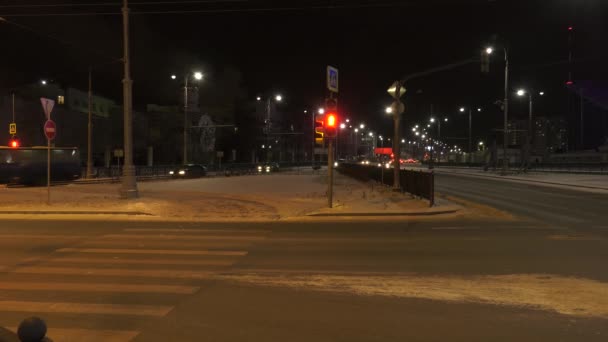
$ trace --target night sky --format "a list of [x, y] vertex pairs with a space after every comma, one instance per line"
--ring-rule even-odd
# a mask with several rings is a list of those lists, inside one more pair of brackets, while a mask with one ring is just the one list
[[[226, 83], [227, 76], [240, 85], [240, 99], [254, 98], [259, 94], [280, 92], [286, 100], [284, 110], [296, 115], [321, 105], [325, 94], [324, 75], [326, 64], [340, 68], [340, 111], [353, 120], [366, 122], [387, 134], [392, 122], [382, 111], [391, 100], [385, 91], [394, 80], [414, 72], [478, 56], [480, 49], [491, 43], [510, 48], [513, 88], [531, 85], [548, 93], [538, 105], [538, 111], [548, 116], [566, 116], [564, 83], [567, 79], [568, 25], [575, 27], [573, 79], [605, 81], [608, 77], [606, 36], [608, 28], [606, 1], [596, 0], [493, 1], [385, 0], [315, 1], [311, 0], [178, 2], [146, 0], [132, 1], [132, 63], [136, 109], [148, 103], [173, 104], [176, 86], [168, 77], [173, 72], [182, 73], [197, 67], [206, 74], [205, 87]], [[30, 7], [26, 5], [66, 4], [71, 0], [2, 0], [0, 4], [0, 15], [37, 31], [30, 32], [14, 25], [0, 24], [2, 43], [0, 88], [4, 89], [43, 78], [85, 89], [87, 65], [100, 65], [95, 72], [95, 91], [121, 102], [121, 64], [113, 62], [122, 55], [121, 22], [119, 0], [79, 0], [77, 5], [65, 7]], [[486, 108], [485, 115], [477, 119], [479, 131], [497, 127], [501, 119], [498, 108], [491, 103], [502, 97], [503, 64], [499, 55], [493, 57], [490, 75], [481, 75], [478, 63], [407, 83], [405, 125], [428, 119], [431, 102], [436, 112], [454, 117], [454, 124], [445, 128], [447, 135], [458, 134], [465, 122], [457, 117], [457, 106], [469, 104]], [[513, 97], [512, 116], [526, 116], [526, 102]], [[67, 16], [32, 16], [43, 14], [84, 14], [93, 12], [110, 14]], [[177, 14], [169, 11], [207, 11]]]

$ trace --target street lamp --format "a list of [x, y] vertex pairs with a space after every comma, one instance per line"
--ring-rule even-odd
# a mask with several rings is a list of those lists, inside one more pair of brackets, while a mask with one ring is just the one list
[[321, 115], [325, 113], [325, 112], [324, 108], [319, 108], [317, 112], [319, 113], [317, 114], [321, 114]]
[[[265, 130], [266, 140], [267, 144], [270, 146], [269, 140], [269, 136], [271, 127], [271, 97], [269, 96], [266, 101], [266, 117], [265, 122], [266, 126]], [[283, 97], [279, 94], [278, 94], [274, 96], [274, 100], [277, 102], [281, 102]], [[256, 99], [257, 101], [261, 101], [261, 97], [259, 95]], [[268, 162], [269, 154], [266, 155], [267, 160]], [[314, 125], [314, 120], [313, 123]], [[313, 136], [314, 138], [314, 133]]]
[[345, 129], [346, 127], [345, 123], [341, 123], [340, 125], [340, 129]]
[[[468, 149], [469, 157], [468, 155], [469, 162], [471, 162], [472, 144], [472, 105], [468, 107], [468, 113], [469, 129], [468, 127], [469, 132], [468, 145]], [[459, 109], [460, 113], [465, 112], [466, 108], [465, 107], [460, 107]], [[477, 107], [477, 112], [481, 112], [481, 108]]]
[[387, 107], [386, 106], [385, 111], [387, 114], [391, 114], [393, 111], [392, 107]]
[[[193, 77], [194, 81], [198, 81], [203, 78], [203, 74], [197, 71], [190, 74], [186, 74], [184, 77], [184, 117], [183, 140], [183, 159], [182, 161], [184, 165], [188, 162], [187, 154], [188, 150], [188, 128], [189, 130], [188, 123], [188, 90], [189, 86], [188, 86], [190, 78]], [[170, 75], [173, 80], [177, 79], [177, 75]]]
[[[509, 64], [508, 51], [506, 47], [504, 47], [504, 60], [505, 64], [504, 71], [504, 92], [503, 109], [504, 113], [503, 144], [503, 175], [506, 175], [508, 168], [507, 162], [508, 160], [507, 156], [508, 136], [508, 110], [509, 76]], [[485, 51], [490, 56], [493, 52], [493, 47], [488, 47]]]
[[365, 125], [364, 124], [360, 124], [359, 128], [360, 126], [360, 129], [364, 129], [365, 127]]
[[[533, 113], [533, 91], [527, 91], [524, 89], [520, 89], [515, 93], [520, 97], [528, 95], [529, 105], [528, 131], [527, 148], [526, 163], [526, 167], [528, 167], [530, 158], [531, 150], [531, 145], [533, 137], [533, 127], [532, 123]], [[544, 94], [544, 90], [537, 93], [541, 96], [545, 95]]]

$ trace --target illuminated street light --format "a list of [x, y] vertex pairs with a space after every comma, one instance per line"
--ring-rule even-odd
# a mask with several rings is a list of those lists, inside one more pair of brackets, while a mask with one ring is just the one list
[[200, 72], [195, 72], [194, 74], [194, 78], [197, 80], [201, 80], [203, 78], [203, 74]]
[[41, 82], [40, 82], [42, 85], [46, 85], [47, 83], [47, 81], [45, 80], [41, 80]]
[[257, 101], [261, 101], [261, 97], [258, 96], [256, 99]]
[[480, 112], [483, 110], [481, 108], [477, 108], [477, 111]]
[[485, 51], [487, 55], [488, 54], [489, 55], [493, 53], [493, 48], [491, 47], [487, 47]]
[[325, 112], [324, 108], [319, 108], [318, 110], [318, 114], [324, 114]]
[[275, 99], [277, 102], [281, 102], [282, 101], [282, 97], [281, 95], [277, 95], [276, 94]]
[[526, 91], [522, 89], [518, 89], [520, 90], [517, 90], [517, 95], [520, 96], [524, 96], [526, 93]]
[[340, 129], [345, 129], [346, 127], [347, 126], [343, 123], [340, 124]]
[[415, 127], [411, 129], [413, 130], [411, 131], [416, 132], [416, 128]]
[[386, 106], [385, 111], [387, 114], [391, 114], [393, 112], [392, 107], [387, 107]]
[[364, 129], [365, 125], [364, 124], [360, 124], [360, 129]]
[[464, 112], [465, 110], [464, 106], [463, 108], [462, 106], [459, 110], [460, 112]]
[[430, 118], [430, 122], [433, 123], [435, 122], [435, 118]]
[[540, 91], [539, 94], [541, 96], [543, 96], [545, 94], [544, 91]]
[[373, 137], [373, 132], [369, 132], [369, 136], [372, 137]]
[[420, 134], [417, 130], [415, 133], [416, 136], [419, 136]]
[[309, 111], [305, 110], [304, 109], [304, 113], [307, 113]]
[[174, 80], [178, 77], [174, 74], [172, 76], [171, 74], [171, 79]]
[[357, 129], [356, 127], [354, 131], [356, 132], [354, 133], [356, 133], [360, 132], [359, 131], [358, 127]]

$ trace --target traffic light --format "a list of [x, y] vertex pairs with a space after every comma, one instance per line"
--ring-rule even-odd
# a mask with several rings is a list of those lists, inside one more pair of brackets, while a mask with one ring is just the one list
[[315, 119], [315, 145], [319, 147], [322, 147], [324, 142], [324, 126], [323, 128], [324, 123], [322, 118], [318, 119]]
[[481, 72], [486, 74], [489, 73], [490, 61], [490, 55], [485, 51], [481, 51], [481, 55], [480, 59], [481, 63]]
[[325, 116], [324, 128], [326, 137], [331, 138], [332, 138], [336, 137], [337, 131], [338, 119], [338, 115], [334, 112], [328, 112]]
[[12, 148], [16, 148], [20, 147], [20, 142], [18, 138], [14, 136], [9, 140], [9, 146]]

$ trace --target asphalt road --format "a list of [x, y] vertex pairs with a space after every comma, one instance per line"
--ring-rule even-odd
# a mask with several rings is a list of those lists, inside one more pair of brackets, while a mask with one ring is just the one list
[[438, 173], [436, 177], [436, 192], [458, 197], [478, 203], [485, 204], [500, 209], [527, 219], [532, 219], [557, 227], [576, 229], [587, 229], [591, 228], [608, 229], [608, 222], [606, 222], [606, 208], [608, 208], [608, 194], [585, 192], [555, 187], [549, 187], [477, 177]]
[[130, 221], [95, 219], [80, 221], [3, 219], [0, 228], [0, 327], [0, 341], [16, 342], [11, 332], [25, 316], [38, 315], [47, 321], [54, 342], [69, 341], [115, 342], [136, 341], [570, 341], [608, 341], [608, 231], [601, 217], [607, 196], [482, 179], [437, 175], [437, 191], [496, 208], [516, 216], [508, 219], [500, 215], [463, 215], [394, 221], [380, 218], [351, 220], [251, 223], [190, 223]]

